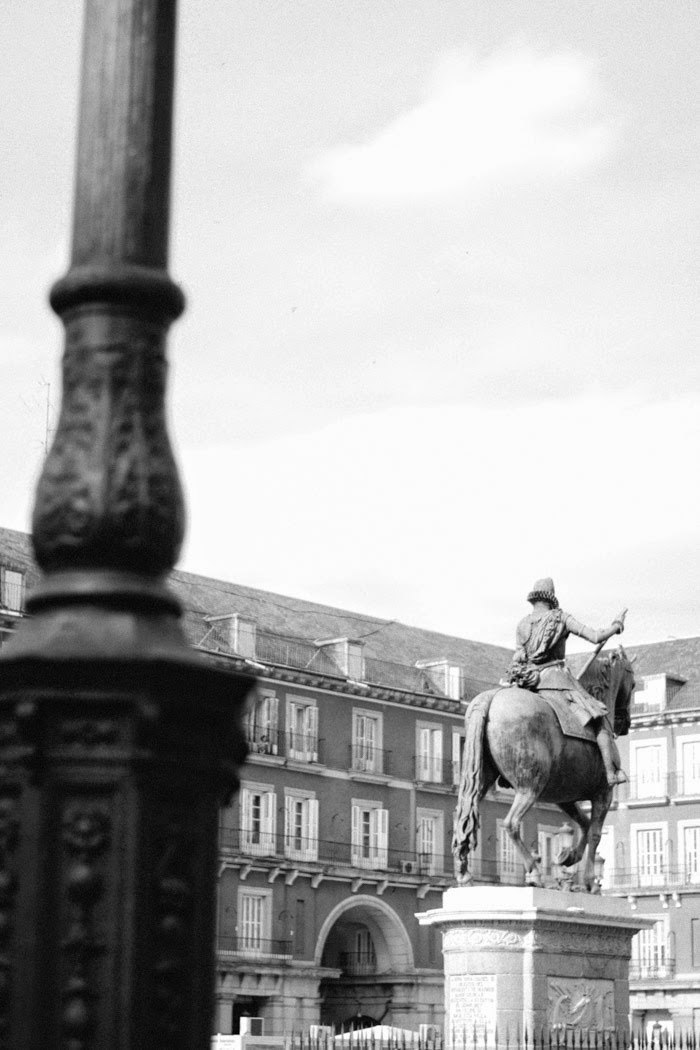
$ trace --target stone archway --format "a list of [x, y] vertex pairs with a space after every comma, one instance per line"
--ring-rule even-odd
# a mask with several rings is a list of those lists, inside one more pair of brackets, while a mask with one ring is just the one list
[[367, 927], [373, 936], [377, 957], [377, 972], [389, 972], [408, 973], [414, 970], [414, 955], [412, 945], [406, 929], [396, 912], [380, 898], [367, 895], [357, 895], [337, 905], [329, 914], [323, 924], [319, 933], [315, 952], [314, 963], [318, 966], [322, 965], [323, 954], [330, 934], [339, 921], [351, 919]]
[[396, 997], [397, 985], [411, 980], [415, 970], [413, 947], [403, 923], [395, 911], [383, 901], [375, 897], [357, 895], [337, 905], [328, 916], [319, 933], [315, 955], [315, 964], [327, 971], [335, 970], [338, 976], [324, 980], [321, 987], [321, 1011], [324, 1022], [338, 1027], [359, 1024], [360, 1028], [375, 1023], [391, 1023]]

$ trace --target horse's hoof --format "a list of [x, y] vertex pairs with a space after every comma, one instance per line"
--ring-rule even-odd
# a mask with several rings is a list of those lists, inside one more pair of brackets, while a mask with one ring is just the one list
[[531, 872], [527, 872], [525, 878], [525, 884], [532, 887], [542, 888], [543, 885], [541, 877], [538, 872], [533, 871]]

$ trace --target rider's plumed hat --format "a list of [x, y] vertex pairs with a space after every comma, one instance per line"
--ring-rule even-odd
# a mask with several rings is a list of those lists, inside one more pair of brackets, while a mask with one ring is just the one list
[[552, 608], [557, 608], [559, 603], [555, 595], [555, 590], [552, 578], [543, 578], [536, 581], [535, 582], [531, 591], [527, 597], [527, 601], [531, 603], [542, 601], [548, 602]]

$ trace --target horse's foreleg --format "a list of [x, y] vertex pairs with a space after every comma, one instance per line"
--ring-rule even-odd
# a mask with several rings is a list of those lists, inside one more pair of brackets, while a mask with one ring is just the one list
[[582, 812], [577, 804], [572, 802], [558, 804], [560, 809], [575, 822], [579, 830], [578, 838], [574, 846], [562, 857], [558, 859], [558, 863], [564, 866], [571, 866], [577, 864], [582, 858], [588, 841], [591, 822], [587, 816]]
[[602, 794], [591, 800], [591, 808], [590, 829], [588, 833], [588, 846], [584, 868], [583, 877], [584, 884], [589, 893], [595, 889], [595, 856], [602, 834], [602, 828], [612, 800], [613, 792], [613, 787], [607, 787]]
[[521, 856], [526, 867], [526, 885], [542, 886], [540, 870], [536, 856], [529, 850], [522, 839], [521, 830], [522, 821], [526, 813], [532, 808], [538, 797], [538, 791], [517, 789], [510, 811], [505, 818], [504, 825], [506, 830]]

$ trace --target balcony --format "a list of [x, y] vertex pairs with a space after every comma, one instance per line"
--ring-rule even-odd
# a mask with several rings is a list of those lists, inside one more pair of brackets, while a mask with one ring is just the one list
[[627, 782], [618, 786], [616, 795], [618, 803], [632, 805], [637, 804], [642, 805], [646, 804], [650, 805], [668, 802], [669, 798], [675, 793], [677, 778], [675, 774], [668, 774], [661, 776], [655, 777], [643, 776], [633, 777]]
[[630, 964], [629, 973], [629, 977], [630, 981], [634, 981], [663, 980], [671, 978], [675, 975], [675, 959], [666, 956], [663, 960], [654, 960], [642, 962], [634, 958]]
[[260, 938], [255, 936], [238, 934], [230, 935], [218, 934], [216, 943], [217, 950], [228, 954], [247, 958], [292, 959], [292, 944], [290, 940]]
[[219, 847], [222, 852], [240, 858], [250, 859], [254, 858], [279, 863], [286, 862], [310, 864], [317, 867], [328, 866], [351, 867], [384, 875], [429, 876], [441, 879], [452, 877], [453, 863], [451, 853], [444, 856], [440, 854], [376, 847], [365, 856], [360, 856], [361, 846], [353, 846], [350, 842], [319, 839], [315, 837], [287, 836], [280, 832], [276, 834], [262, 833], [260, 842], [250, 843], [250, 832], [242, 832], [240, 828], [219, 828]]
[[376, 974], [377, 970], [377, 960], [374, 951], [364, 951], [362, 952], [344, 952], [339, 956], [339, 963], [343, 976], [368, 976]]
[[420, 784], [432, 784], [453, 787], [459, 785], [460, 779], [460, 765], [458, 761], [437, 759], [424, 755], [415, 755], [414, 759], [415, 781]]
[[390, 761], [391, 751], [367, 746], [363, 744], [351, 744], [349, 748], [349, 767], [351, 772], [360, 772], [381, 775], [390, 775]]
[[252, 754], [275, 755], [280, 755], [284, 752], [285, 736], [281, 731], [263, 728], [256, 726], [245, 726], [245, 735], [249, 750]]
[[694, 889], [700, 891], [700, 869], [683, 866], [660, 865], [655, 871], [642, 871], [638, 869], [614, 869], [606, 872], [605, 887], [608, 891], [632, 893], [655, 891], [659, 892]]

